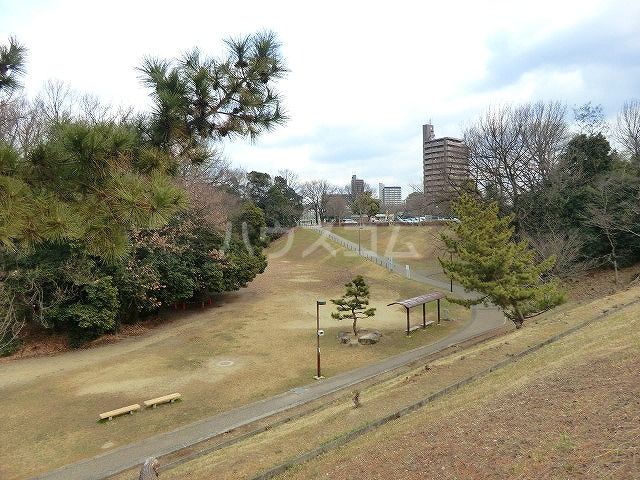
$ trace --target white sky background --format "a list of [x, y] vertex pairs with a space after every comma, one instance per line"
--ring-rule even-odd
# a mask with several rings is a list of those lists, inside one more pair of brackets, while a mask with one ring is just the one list
[[29, 48], [25, 87], [34, 95], [47, 79], [61, 79], [77, 91], [95, 94], [108, 103], [147, 107], [147, 93], [141, 86], [135, 69], [146, 55], [172, 58], [195, 46], [210, 55], [222, 54], [222, 38], [270, 28], [278, 34], [290, 73], [278, 86], [285, 98], [285, 108], [291, 118], [287, 125], [263, 136], [254, 144], [240, 140], [224, 146], [226, 155], [237, 166], [274, 174], [283, 167], [296, 171], [302, 179], [325, 178], [339, 185], [347, 184], [353, 172], [371, 184], [402, 185], [405, 197], [410, 184], [422, 183], [421, 125], [431, 120], [438, 136], [460, 136], [464, 126], [489, 106], [509, 102], [559, 99], [572, 106], [590, 101], [603, 105], [608, 116], [613, 117], [625, 99], [640, 97], [640, 2], [618, 0], [545, 1], [373, 1], [273, 2], [246, 0], [242, 2], [193, 1], [189, 2], [140, 1], [0, 0], [0, 43], [13, 34]]

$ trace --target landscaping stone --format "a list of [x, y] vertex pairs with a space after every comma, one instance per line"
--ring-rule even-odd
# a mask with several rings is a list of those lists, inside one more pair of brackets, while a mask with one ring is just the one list
[[361, 344], [369, 345], [378, 343], [381, 337], [381, 333], [377, 331], [371, 331], [362, 334], [359, 336], [358, 341]]
[[351, 342], [351, 336], [349, 332], [339, 332], [337, 336], [338, 340], [343, 344], [347, 344]]

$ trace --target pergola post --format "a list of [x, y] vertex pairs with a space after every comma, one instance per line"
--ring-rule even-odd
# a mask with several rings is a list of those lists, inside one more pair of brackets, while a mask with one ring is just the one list
[[[440, 299], [445, 297], [445, 294], [438, 292], [433, 292], [431, 293], [390, 303], [386, 306], [397, 305], [402, 305], [406, 310], [406, 333], [408, 337], [412, 330], [410, 319], [410, 314], [409, 309], [415, 306], [422, 305], [422, 328], [426, 329], [427, 324], [426, 317], [426, 303], [437, 300], [437, 323], [440, 324], [441, 318]], [[415, 328], [420, 328], [416, 326]]]
[[407, 321], [406, 330], [406, 334], [409, 335], [410, 335], [410, 318], [409, 309], [408, 307], [404, 307], [406, 308], [406, 323]]

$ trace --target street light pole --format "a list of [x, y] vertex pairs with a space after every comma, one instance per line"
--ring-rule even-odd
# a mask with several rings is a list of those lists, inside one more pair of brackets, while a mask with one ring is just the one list
[[317, 300], [316, 303], [316, 321], [317, 319], [316, 326], [317, 352], [317, 369], [315, 379], [318, 380], [324, 378], [321, 374], [321, 367], [320, 346], [320, 338], [324, 332], [320, 331], [319, 316], [319, 309], [320, 305], [325, 305], [327, 301], [321, 300]]
[[[453, 292], [453, 281], [451, 277], [450, 280], [450, 292]], [[450, 261], [452, 262], [453, 253], [451, 251], [450, 254]]]

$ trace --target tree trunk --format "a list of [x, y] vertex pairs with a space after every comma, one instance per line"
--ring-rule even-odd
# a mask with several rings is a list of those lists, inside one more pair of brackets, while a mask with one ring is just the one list
[[513, 304], [512, 304], [514, 311], [514, 316], [512, 320], [517, 330], [518, 329], [522, 328], [525, 319], [518, 307], [515, 303]]
[[358, 333], [357, 326], [357, 318], [354, 314], [353, 320], [353, 324], [352, 325], [355, 337], [356, 335], [356, 338]]

